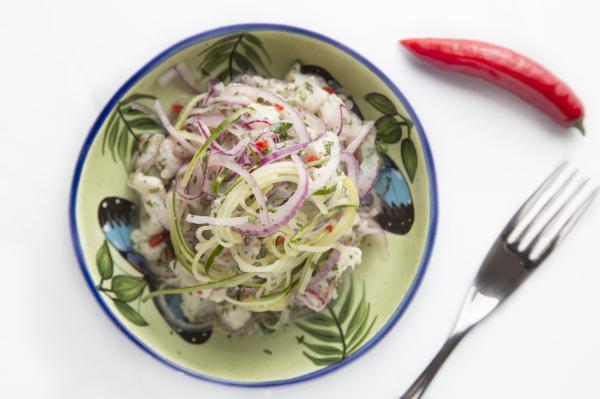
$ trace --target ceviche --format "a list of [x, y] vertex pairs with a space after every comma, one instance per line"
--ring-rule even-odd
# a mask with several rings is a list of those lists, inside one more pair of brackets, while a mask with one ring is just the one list
[[374, 220], [379, 211], [377, 194], [372, 193], [381, 163], [376, 149], [374, 122], [363, 120], [355, 113], [351, 99], [336, 92], [319, 76], [304, 74], [294, 65], [283, 81], [242, 74], [229, 84], [211, 82], [206, 91], [180, 104], [162, 104], [158, 99], [152, 108], [140, 105], [139, 110], [157, 119], [164, 130], [143, 132], [133, 160], [128, 185], [140, 196], [140, 225], [130, 236], [137, 252], [144, 257], [157, 287], [145, 299], [181, 294], [181, 311], [190, 324], [210, 320], [228, 331], [251, 332], [260, 326], [273, 330], [286, 324], [295, 310], [322, 310], [336, 295], [336, 287], [343, 274], [361, 263], [361, 241], [368, 234], [385, 241], [382, 229]]

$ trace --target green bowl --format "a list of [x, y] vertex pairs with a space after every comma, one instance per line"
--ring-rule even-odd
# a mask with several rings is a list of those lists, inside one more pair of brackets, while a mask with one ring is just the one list
[[[112, 321], [140, 347], [164, 363], [195, 377], [233, 385], [262, 386], [282, 384], [306, 380], [334, 370], [361, 356], [387, 333], [406, 309], [424, 273], [433, 244], [436, 226], [437, 204], [434, 166], [423, 129], [408, 102], [392, 82], [376, 67], [351, 49], [323, 35], [290, 26], [251, 24], [222, 27], [185, 39], [161, 53], [144, 66], [120, 88], [100, 113], [85, 141], [74, 174], [70, 204], [70, 219], [73, 242], [80, 266], [93, 293]], [[204, 73], [223, 77], [238, 69], [252, 68], [258, 72], [281, 78], [293, 62], [300, 61], [305, 71], [320, 74], [334, 88], [352, 96], [355, 104], [366, 120], [376, 120], [379, 149], [384, 162], [376, 187], [385, 200], [379, 222], [385, 230], [389, 245], [389, 255], [385, 255], [382, 247], [368, 241], [363, 246], [364, 254], [362, 264], [345, 279], [335, 302], [316, 317], [289, 326], [270, 335], [231, 336], [217, 329], [206, 328], [196, 331], [181, 330], [172, 316], [164, 318], [165, 310], [176, 309], [177, 296], [172, 296], [162, 302], [140, 302], [141, 296], [151, 288], [136, 267], [128, 234], [132, 221], [127, 218], [136, 205], [134, 194], [126, 187], [127, 166], [134, 148], [138, 129], [153, 122], [136, 115], [126, 114], [122, 105], [133, 98], [145, 101], [146, 96], [159, 97], [163, 104], [169, 104], [189, 92], [180, 81], [160, 88], [156, 79], [167, 69], [183, 59], [200, 81], [206, 80]]]

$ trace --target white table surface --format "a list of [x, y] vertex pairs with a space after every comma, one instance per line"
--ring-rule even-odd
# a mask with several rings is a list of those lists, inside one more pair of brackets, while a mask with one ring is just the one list
[[[445, 339], [469, 283], [497, 232], [525, 197], [560, 160], [570, 159], [594, 177], [600, 177], [600, 94], [600, 73], [598, 6], [592, 1], [403, 1], [326, 2], [322, 1], [99, 1], [4, 1], [0, 6], [0, 112], [2, 188], [0, 192], [2, 273], [2, 321], [0, 331], [0, 397], [98, 398], [144, 397], [149, 398], [394, 398], [411, 382]], [[244, 22], [271, 22], [295, 25], [324, 33], [354, 48], [384, 70], [411, 101], [429, 136], [438, 173], [440, 212], [437, 240], [427, 274], [409, 309], [385, 339], [363, 357], [340, 370], [309, 382], [269, 389], [239, 389], [196, 380], [167, 368], [147, 355], [116, 329], [93, 299], [78, 268], [68, 232], [67, 205], [71, 175], [85, 134], [100, 110], [117, 88], [148, 59], [181, 38], [210, 28]], [[600, 354], [600, 244], [600, 202], [545, 265], [496, 314], [464, 340], [435, 379], [426, 398], [600, 398], [597, 379]], [[396, 39], [412, 36], [444, 36], [479, 38], [513, 47], [542, 62], [571, 84], [586, 104], [588, 137], [558, 127], [513, 96], [483, 83], [420, 66], [399, 49]]]

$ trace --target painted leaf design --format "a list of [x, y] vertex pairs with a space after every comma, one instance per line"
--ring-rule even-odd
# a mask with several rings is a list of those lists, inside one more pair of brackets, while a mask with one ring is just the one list
[[385, 96], [379, 93], [372, 92], [365, 96], [365, 100], [371, 104], [374, 107], [381, 112], [386, 115], [393, 116], [398, 114], [397, 110], [395, 106], [392, 101]]
[[345, 285], [347, 289], [341, 291], [337, 299], [328, 304], [325, 310], [296, 324], [298, 328], [305, 332], [306, 336], [297, 337], [298, 343], [306, 349], [302, 352], [307, 359], [317, 366], [325, 366], [337, 363], [343, 360], [359, 348], [369, 336], [376, 319], [370, 317], [370, 305], [366, 300], [364, 283], [358, 305], [353, 304], [357, 298], [353, 281], [350, 277]]
[[133, 128], [145, 130], [156, 129], [160, 128], [160, 126], [156, 120], [152, 118], [148, 117], [140, 117], [138, 118], [129, 120], [128, 122], [129, 126]]
[[323, 329], [315, 328], [311, 327], [298, 323], [297, 326], [302, 330], [313, 337], [325, 342], [340, 342], [340, 336], [331, 331]]
[[134, 309], [126, 303], [119, 300], [113, 300], [113, 302], [118, 311], [129, 321], [134, 324], [138, 326], [148, 326], [147, 321]]
[[[108, 132], [112, 126], [116, 117], [116, 113], [113, 112], [109, 118], [107, 124], [107, 126], [106, 131]], [[109, 134], [105, 133], [103, 136], [102, 153], [102, 155], [104, 155], [108, 141]]]
[[337, 363], [341, 360], [339, 356], [333, 357], [329, 357], [321, 358], [313, 356], [305, 351], [301, 352], [317, 366], [325, 366]]
[[135, 93], [127, 97], [119, 103], [122, 107], [122, 105], [126, 105], [139, 100], [145, 100], [143, 99], [150, 100], [156, 100], [157, 98], [156, 96], [140, 93]]
[[254, 46], [258, 48], [266, 58], [269, 63], [273, 62], [269, 54], [266, 50], [262, 42], [258, 37], [253, 34], [249, 33], [245, 33], [244, 36], [244, 40]]
[[119, 158], [123, 164], [127, 167], [128, 163], [127, 162], [128, 157], [129, 137], [129, 133], [127, 127], [124, 125], [120, 132], [117, 146], [118, 154]]
[[254, 69], [251, 63], [248, 59], [248, 58], [243, 55], [240, 53], [235, 53], [232, 55], [234, 63], [238, 66], [240, 70], [245, 71], [254, 70]]
[[392, 144], [396, 143], [401, 139], [402, 133], [402, 127], [403, 125], [392, 116], [384, 115], [375, 121], [375, 125], [377, 132], [377, 139], [382, 141], [386, 143]]
[[401, 146], [401, 156], [403, 164], [407, 172], [409, 178], [412, 183], [417, 172], [418, 161], [417, 154], [415, 146], [413, 142], [410, 138], [407, 138], [402, 141]]
[[350, 287], [349, 287], [339, 313], [338, 318], [339, 323], [344, 323], [350, 313], [353, 303], [354, 292], [353, 287], [353, 281], [354, 280], [350, 279]]
[[150, 130], [160, 129], [161, 127], [155, 119], [150, 117], [135, 109], [130, 107], [134, 102], [138, 104], [143, 105], [142, 101], [151, 101], [157, 98], [151, 95], [140, 93], [134, 93], [119, 102], [109, 118], [105, 129], [103, 143], [102, 153], [104, 154], [107, 148], [110, 150], [113, 161], [120, 161], [126, 169], [132, 152], [137, 146], [137, 139], [139, 134], [145, 131]]
[[257, 65], [261, 70], [270, 75], [269, 71], [266, 64], [272, 62], [261, 40], [253, 34], [245, 33], [227, 36], [216, 41], [208, 47], [204, 49], [198, 54], [202, 59], [197, 69], [202, 71], [205, 76], [213, 76], [222, 81], [232, 80], [239, 73], [251, 70], [257, 72]]
[[119, 132], [119, 124], [118, 120], [115, 120], [112, 126], [107, 127], [108, 141], [108, 146], [110, 149], [113, 160], [114, 161], [116, 161], [116, 156], [115, 152], [118, 134]]
[[334, 325], [334, 320], [329, 316], [323, 313], [316, 313], [307, 320], [309, 320], [311, 324], [319, 326], [330, 326]]
[[125, 275], [118, 275], [113, 278], [111, 284], [111, 288], [112, 292], [116, 295], [118, 299], [124, 302], [130, 302], [138, 298], [142, 293], [146, 285], [145, 281], [141, 278]]
[[103, 244], [97, 252], [96, 259], [96, 263], [99, 274], [102, 279], [106, 280], [111, 278], [113, 274], [113, 262], [108, 245], [106, 239]]

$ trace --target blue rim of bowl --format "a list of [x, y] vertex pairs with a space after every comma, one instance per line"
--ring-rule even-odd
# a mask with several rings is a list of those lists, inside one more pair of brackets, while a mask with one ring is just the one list
[[[400, 90], [381, 70], [355, 51], [333, 39], [318, 33], [293, 26], [274, 24], [239, 24], [217, 28], [186, 38], [165, 50], [152, 59], [123, 84], [103, 109], [88, 134], [79, 155], [74, 173], [71, 189], [69, 210], [70, 228], [73, 244], [80, 267], [87, 283], [95, 297], [108, 316], [122, 332], [146, 352], [164, 364], [193, 377], [230, 386], [253, 387], [265, 387], [282, 385], [306, 381], [329, 373], [342, 367], [360, 357], [380, 341], [398, 321], [410, 303], [425, 273], [433, 247], [437, 228], [438, 204], [437, 181], [431, 151], [422, 126], [412, 107]], [[427, 240], [419, 267], [411, 285], [401, 303], [389, 319], [373, 337], [358, 350], [340, 362], [312, 372], [288, 379], [268, 381], [248, 382], [224, 379], [196, 372], [168, 359], [140, 340], [120, 321], [101, 298], [93, 281], [84, 258], [77, 226], [76, 213], [77, 196], [82, 170], [90, 148], [102, 125], [112, 109], [128, 90], [150, 71], [168, 58], [186, 48], [199, 42], [227, 34], [243, 31], [265, 31], [265, 30], [289, 32], [306, 36], [322, 41], [335, 47], [359, 61], [380, 78], [403, 104], [415, 125], [423, 148], [430, 184], [430, 220]]]

